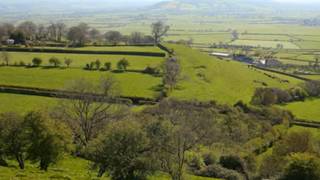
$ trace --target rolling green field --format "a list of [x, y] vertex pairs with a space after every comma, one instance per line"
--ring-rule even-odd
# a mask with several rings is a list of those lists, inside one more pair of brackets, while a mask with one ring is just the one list
[[158, 86], [162, 84], [161, 77], [155, 77], [151, 75], [140, 73], [133, 72], [117, 73], [97, 71], [88, 71], [81, 69], [52, 69], [34, 68], [12, 67], [0, 67], [0, 84], [7, 85], [15, 85], [20, 86], [35, 87], [55, 89], [63, 89], [66, 85], [66, 84], [72, 80], [80, 78], [84, 78], [97, 82], [103, 76], [112, 76], [117, 80], [121, 95], [126, 96], [151, 97], [150, 98], [154, 97], [158, 94], [157, 90]]
[[320, 123], [320, 99], [310, 99], [312, 100], [307, 100], [304, 102], [297, 102], [291, 103], [287, 105], [282, 107], [283, 108], [288, 110], [292, 112], [297, 118], [302, 119], [314, 121], [319, 121]]
[[193, 50], [187, 47], [178, 45], [169, 45], [169, 47], [174, 49], [181, 63], [182, 69], [181, 81], [176, 89], [172, 92], [171, 96], [183, 99], [196, 99], [205, 101], [214, 100], [223, 103], [233, 104], [240, 100], [247, 102], [249, 102], [256, 88], [262, 86], [261, 82], [267, 83], [269, 87], [289, 88], [301, 82], [302, 81], [285, 76], [275, 74], [271, 74], [281, 79], [289, 80], [290, 83], [281, 83], [278, 79], [273, 79], [263, 74], [262, 72], [251, 69], [246, 65], [238, 62], [232, 61], [220, 60], [195, 50]]

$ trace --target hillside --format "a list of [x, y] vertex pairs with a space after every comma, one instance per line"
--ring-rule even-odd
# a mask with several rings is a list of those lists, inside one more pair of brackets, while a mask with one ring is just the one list
[[[275, 77], [271, 78], [264, 74], [265, 72], [258, 71], [250, 68], [246, 65], [238, 62], [232, 61], [221, 60], [184, 46], [176, 45], [170, 45], [169, 47], [174, 49], [179, 59], [182, 66], [182, 77], [177, 89], [172, 94], [172, 96], [182, 99], [197, 99], [206, 101], [211, 100], [215, 100], [221, 103], [233, 104], [240, 100], [247, 102], [249, 102], [256, 88], [261, 87], [263, 83], [266, 83], [268, 87], [288, 88], [302, 82], [301, 81], [285, 76], [267, 73]], [[291, 83], [282, 83], [281, 80], [287, 80]]]

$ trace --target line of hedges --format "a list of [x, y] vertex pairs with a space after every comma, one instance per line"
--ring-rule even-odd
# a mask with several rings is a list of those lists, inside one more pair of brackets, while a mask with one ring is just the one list
[[161, 44], [156, 45], [162, 50], [168, 53], [168, 54], [172, 54], [173, 53], [172, 50], [171, 50], [165, 46]]
[[318, 122], [313, 121], [301, 120], [296, 120], [292, 122], [291, 125], [306, 127], [311, 128], [315, 128], [320, 129], [320, 123]]
[[253, 68], [254, 66], [254, 68], [266, 71], [280, 74], [292, 77], [293, 78], [299, 79], [305, 81], [313, 81], [310, 79], [302, 77], [292, 74], [279, 71], [270, 69], [269, 68], [265, 68], [258, 66], [252, 65]]
[[102, 51], [82, 50], [78, 50], [58, 49], [53, 49], [33, 48], [19, 48], [8, 47], [4, 48], [0, 48], [1, 51], [16, 52], [24, 52], [43, 53], [56, 53], [75, 54], [98, 54], [118, 55], [122, 55], [141, 56], [160, 57], [165, 57], [166, 55], [165, 53], [157, 52], [145, 52], [125, 51]]
[[[40, 88], [26, 87], [18, 86], [4, 85], [0, 85], [0, 92], [5, 93], [19, 94], [28, 95], [40, 96], [45, 97], [64, 98], [68, 99], [72, 98], [76, 98], [80, 96], [80, 95], [75, 92], [70, 92], [59, 90]], [[102, 98], [104, 97], [103, 95], [93, 94], [88, 94], [88, 96], [91, 96], [94, 100], [99, 101], [108, 101], [112, 103], [120, 103], [130, 105], [152, 105], [157, 103], [157, 101], [153, 99], [149, 98], [139, 97], [135, 97], [123, 96], [116, 99], [106, 99]]]

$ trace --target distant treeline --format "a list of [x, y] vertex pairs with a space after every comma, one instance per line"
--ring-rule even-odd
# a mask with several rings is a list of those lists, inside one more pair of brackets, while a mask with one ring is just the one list
[[112, 30], [105, 32], [101, 32], [97, 29], [92, 27], [85, 23], [81, 23], [75, 26], [69, 27], [65, 24], [61, 22], [51, 23], [48, 25], [36, 24], [31, 21], [25, 21], [16, 26], [10, 23], [6, 23], [0, 24], [0, 45], [3, 44], [12, 45], [16, 44], [33, 45], [44, 45], [51, 42], [63, 44], [73, 46], [82, 46], [86, 44], [102, 45], [135, 44], [157, 44], [161, 42], [161, 37], [165, 35], [170, 27], [165, 25], [161, 21], [151, 24], [151, 35], [145, 35], [140, 32], [133, 32], [129, 35], [124, 35], [117, 31]]

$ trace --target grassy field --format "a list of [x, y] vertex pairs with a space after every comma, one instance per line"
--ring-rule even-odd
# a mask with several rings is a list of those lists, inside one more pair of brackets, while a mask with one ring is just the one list
[[267, 83], [269, 87], [289, 88], [301, 82], [301, 81], [286, 76], [276, 75], [279, 79], [285, 79], [290, 81], [290, 83], [281, 83], [278, 79], [273, 79], [263, 74], [262, 72], [251, 69], [246, 65], [238, 62], [222, 60], [209, 56], [196, 50], [193, 50], [185, 46], [173, 45], [169, 45], [169, 47], [174, 49], [182, 65], [182, 76], [177, 88], [173, 91], [171, 95], [182, 99], [195, 99], [207, 101], [211, 100], [215, 100], [221, 103], [226, 103], [231, 104], [235, 103], [239, 100], [244, 100], [245, 102], [249, 102], [256, 88], [262, 86], [262, 82]]
[[241, 46], [243, 45], [255, 47], [261, 47], [272, 48], [276, 48], [278, 44], [282, 44], [283, 45], [285, 49], [299, 49], [299, 47], [294, 44], [290, 42], [284, 41], [273, 41], [255, 40], [237, 40], [233, 42], [230, 44], [235, 45]]
[[116, 66], [118, 61], [124, 58], [128, 60], [130, 64], [131, 65], [127, 68], [129, 69], [136, 70], [142, 70], [146, 68], [148, 66], [158, 66], [163, 62], [164, 58], [158, 57], [133, 56], [115, 55], [94, 55], [74, 54], [70, 54], [50, 53], [36, 53], [14, 52], [10, 52], [9, 54], [10, 60], [10, 64], [20, 63], [18, 62], [22, 61], [27, 64], [32, 62], [32, 59], [36, 57], [40, 58], [44, 61], [42, 65], [47, 66], [49, 66], [49, 58], [54, 57], [59, 58], [63, 66], [66, 66], [63, 64], [65, 59], [68, 58], [72, 60], [70, 67], [73, 67], [84, 68], [86, 64], [91, 62], [94, 61], [99, 60], [101, 61], [101, 65], [102, 67], [105, 62], [111, 62], [112, 64], [112, 69], [116, 69], [117, 67]]
[[58, 49], [75, 50], [80, 50], [97, 51], [121, 51], [138, 52], [163, 52], [161, 49], [156, 46], [89, 46], [76, 48], [68, 47], [49, 47], [45, 46], [43, 47], [39, 46], [41, 47], [34, 47], [36, 48], [40, 48], [49, 49], [47, 48], [54, 49]]
[[[25, 170], [19, 170], [16, 162], [10, 161], [9, 168], [3, 167], [0, 168], [0, 180], [6, 180], [10, 179], [15, 180], [15, 179], [24, 180], [47, 180], [51, 179], [78, 180], [101, 179], [102, 180], [111, 180], [107, 175], [101, 178], [96, 178], [97, 172], [89, 170], [91, 164], [89, 161], [69, 156], [64, 156], [57, 164], [49, 168], [48, 172], [41, 171], [38, 169], [36, 164], [31, 164], [27, 161]], [[170, 180], [169, 176], [163, 173], [157, 173], [157, 174], [149, 177], [148, 180]], [[199, 177], [191, 175], [186, 175], [187, 180], [218, 180], [213, 178], [209, 178]]]
[[282, 106], [282, 108], [286, 109], [292, 112], [297, 118], [302, 119], [314, 121], [319, 121], [320, 123], [320, 99], [310, 99], [312, 100], [307, 100], [304, 102], [297, 102], [291, 103], [285, 106]]
[[8, 85], [12, 85], [34, 87], [48, 88], [57, 89], [63, 89], [67, 83], [72, 80], [80, 78], [84, 78], [97, 82], [103, 76], [113, 76], [117, 80], [119, 88], [121, 92], [120, 94], [124, 96], [154, 97], [158, 94], [157, 89], [162, 82], [160, 77], [155, 77], [151, 75], [140, 73], [133, 72], [117, 73], [97, 71], [88, 71], [81, 69], [52, 69], [34, 68], [12, 67], [0, 67], [0, 84]]
[[53, 106], [57, 103], [57, 99], [53, 98], [41, 97], [35, 96], [21, 95], [2, 93], [0, 93], [0, 113], [3, 112], [10, 112], [8, 111], [23, 113], [21, 114], [26, 113], [29, 111], [41, 109], [42, 110], [49, 108]]

